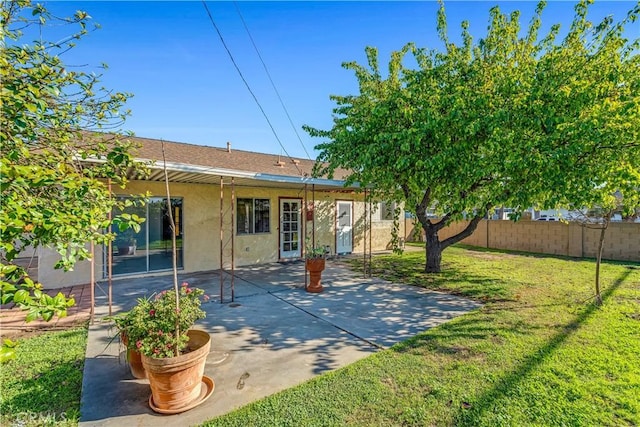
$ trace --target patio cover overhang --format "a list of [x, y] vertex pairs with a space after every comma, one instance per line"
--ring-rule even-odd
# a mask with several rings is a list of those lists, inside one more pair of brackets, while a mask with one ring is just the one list
[[[171, 162], [166, 163], [167, 174], [170, 182], [205, 184], [219, 184], [221, 177], [225, 180], [233, 178], [235, 186], [246, 187], [262, 187], [292, 189], [303, 189], [305, 185], [314, 187], [316, 191], [357, 191], [360, 187], [356, 184], [345, 187], [345, 181], [341, 180], [303, 176], [281, 175], [210, 167]], [[150, 173], [148, 177], [130, 176], [129, 179], [138, 179], [152, 181], [164, 181], [164, 171], [162, 165], [157, 163], [150, 167]], [[142, 161], [148, 162], [148, 160], [140, 159]]]

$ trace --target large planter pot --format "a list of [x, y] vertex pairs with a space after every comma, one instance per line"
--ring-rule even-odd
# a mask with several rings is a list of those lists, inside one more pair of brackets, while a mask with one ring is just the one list
[[306, 259], [306, 268], [310, 275], [310, 281], [307, 287], [307, 292], [317, 293], [322, 292], [323, 288], [321, 284], [321, 274], [325, 267], [325, 258], [315, 258], [311, 259]]
[[133, 349], [128, 348], [128, 338], [126, 334], [122, 333], [120, 337], [122, 343], [126, 349], [126, 358], [129, 365], [132, 376], [137, 379], [142, 379], [146, 378], [146, 372], [142, 363], [141, 356], [140, 352]]
[[152, 358], [142, 354], [142, 360], [152, 392], [149, 402], [152, 409], [157, 412], [167, 414], [173, 414], [183, 412], [196, 406], [209, 396], [213, 390], [213, 381], [203, 375], [206, 360], [210, 350], [211, 341], [208, 332], [190, 329], [187, 333], [189, 337], [188, 347], [190, 351], [177, 357], [165, 358]]
[[127, 360], [129, 364], [131, 373], [136, 379], [143, 379], [147, 377], [146, 372], [141, 359], [141, 355], [138, 351], [131, 349], [127, 349]]

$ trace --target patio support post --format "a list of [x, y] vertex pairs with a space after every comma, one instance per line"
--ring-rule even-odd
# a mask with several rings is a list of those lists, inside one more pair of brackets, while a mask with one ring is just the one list
[[[306, 227], [307, 223], [308, 201], [308, 195], [307, 191], [309, 186], [306, 184], [304, 186], [304, 204], [303, 221], [302, 225], [303, 227], [303, 235], [306, 244], [307, 232]], [[306, 261], [305, 264], [305, 291], [307, 290], [308, 284], [308, 276], [306, 268]], [[303, 260], [306, 255], [305, 252], [305, 245], [303, 245], [302, 250]]]
[[234, 239], [235, 235], [234, 231], [235, 217], [235, 185], [234, 176], [231, 179], [231, 224], [230, 228], [231, 234], [231, 301], [233, 302], [235, 298], [235, 291], [234, 287], [235, 283], [235, 260]]
[[[225, 274], [228, 273], [230, 276], [230, 287], [231, 303], [235, 298], [235, 251], [234, 247], [235, 243], [234, 225], [235, 221], [235, 179], [231, 177], [231, 191], [230, 198], [231, 202], [230, 213], [230, 233], [229, 240], [225, 242], [225, 225], [224, 218], [225, 214], [224, 201], [224, 177], [220, 175], [220, 263], [220, 303], [224, 303]], [[227, 259], [230, 263], [229, 272], [225, 271], [225, 243], [230, 246], [231, 254]]]
[[368, 264], [369, 268], [368, 273], [369, 271], [369, 276], [367, 277], [371, 278], [372, 276], [372, 209], [371, 193], [370, 191], [369, 204], [369, 248], [368, 257], [369, 255]]
[[364, 192], [364, 220], [363, 235], [364, 233], [363, 242], [363, 274], [366, 279], [367, 276], [367, 232], [367, 199], [368, 201], [367, 194], [367, 190], [365, 187]]
[[90, 281], [90, 297], [91, 301], [90, 314], [90, 323], [93, 324], [94, 318], [95, 294], [95, 246], [92, 241], [90, 245], [91, 255], [90, 272], [91, 276]]
[[223, 230], [224, 228], [223, 219], [224, 187], [224, 183], [223, 178], [224, 177], [220, 176], [220, 237], [220, 292], [220, 303], [223, 303], [224, 279], [223, 251], [223, 240], [224, 234]]
[[[314, 210], [314, 214], [312, 218], [312, 248], [315, 248], [315, 216], [316, 218], [315, 212], [315, 208]], [[312, 198], [315, 203], [316, 198], [315, 195], [315, 184], [312, 184]]]
[[[113, 251], [111, 242], [108, 242], [107, 247], [107, 258], [108, 264], [107, 268], [108, 272], [108, 312], [111, 317], [112, 313], [112, 289]], [[110, 210], [108, 216], [109, 223], [108, 232], [111, 233], [112, 231], [112, 224], [111, 226], [112, 214]], [[108, 192], [111, 198], [112, 194], [111, 179], [108, 179]]]

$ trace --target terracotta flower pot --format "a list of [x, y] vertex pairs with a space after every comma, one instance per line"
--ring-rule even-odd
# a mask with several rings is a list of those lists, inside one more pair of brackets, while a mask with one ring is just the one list
[[127, 349], [127, 360], [129, 364], [132, 376], [137, 379], [143, 379], [147, 377], [145, 369], [142, 363], [141, 356], [140, 352], [132, 349]]
[[150, 406], [154, 411], [162, 413], [177, 413], [185, 411], [195, 406], [202, 397], [202, 389], [205, 363], [210, 350], [211, 339], [207, 332], [196, 330], [190, 330], [186, 333], [189, 337], [188, 347], [190, 351], [177, 357], [165, 358], [152, 358], [142, 354], [142, 361], [151, 387], [152, 395], [150, 401]]
[[306, 268], [310, 275], [310, 281], [307, 287], [307, 292], [317, 293], [322, 292], [323, 288], [321, 284], [321, 273], [325, 267], [325, 258], [315, 258], [311, 259], [306, 259]]
[[143, 379], [147, 377], [146, 372], [142, 363], [141, 356], [140, 352], [136, 350], [128, 348], [128, 338], [126, 334], [122, 333], [120, 337], [122, 343], [126, 349], [126, 359], [129, 365], [132, 376], [137, 379]]

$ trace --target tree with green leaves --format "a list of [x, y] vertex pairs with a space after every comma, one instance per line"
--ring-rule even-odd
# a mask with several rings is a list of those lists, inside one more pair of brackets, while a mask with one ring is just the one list
[[[462, 41], [459, 45], [449, 40], [444, 5], [440, 5], [436, 24], [443, 47], [439, 49], [418, 48], [413, 42], [391, 55], [386, 76], [381, 73], [376, 48], [367, 48], [367, 67], [350, 61], [342, 66], [354, 72], [359, 84], [359, 94], [331, 97], [335, 102], [333, 127], [327, 131], [304, 127], [313, 136], [327, 139], [316, 147], [320, 152], [314, 173], [331, 175], [338, 167], [350, 171], [347, 182], [373, 188], [379, 199], [403, 201], [406, 209], [415, 214], [426, 233], [426, 273], [440, 272], [442, 251], [472, 234], [479, 222], [496, 206], [511, 206], [520, 212], [529, 207], [589, 206], [603, 202], [613, 188], [628, 194], [639, 187], [640, 83], [638, 41], [624, 38], [624, 28], [637, 19], [640, 8], [637, 4], [623, 21], [613, 22], [610, 16], [595, 26], [587, 20], [588, 2], [577, 3], [574, 18], [565, 38], [559, 39], [560, 25], [554, 25], [546, 35], [540, 35], [541, 17], [546, 3], [540, 2], [526, 30], [521, 29], [518, 10], [507, 16], [494, 6], [490, 11], [490, 23], [485, 37], [475, 42], [466, 21], [462, 23]], [[437, 233], [452, 222], [467, 219], [469, 224], [459, 233], [442, 240]], [[440, 218], [433, 220], [426, 213], [434, 207]]]
[[[52, 297], [42, 291], [42, 285], [33, 281], [15, 261], [26, 248], [53, 247], [61, 256], [57, 268], [72, 269], [75, 262], [89, 258], [88, 243], [107, 244], [114, 236], [104, 231], [111, 225], [110, 212], [122, 202], [112, 196], [108, 182], [124, 187], [128, 174], [146, 171], [144, 166], [134, 161], [132, 144], [118, 130], [129, 112], [123, 108], [129, 94], [110, 91], [100, 86], [100, 75], [65, 67], [61, 56], [88, 32], [89, 14], [79, 11], [71, 18], [55, 18], [42, 4], [32, 5], [29, 0], [4, 1], [0, 13], [2, 40], [0, 55], [1, 104], [0, 127], [0, 187], [2, 198], [0, 209], [0, 230], [2, 234], [0, 252], [0, 292], [2, 304], [13, 302], [27, 311], [27, 321], [41, 317], [48, 321], [55, 315], [63, 316], [74, 301], [66, 299], [62, 294]], [[49, 24], [61, 22], [75, 28], [70, 36], [60, 41], [52, 42], [40, 39]], [[112, 221], [120, 228], [139, 227], [140, 217], [122, 215]], [[27, 33], [39, 39], [26, 43]]]

